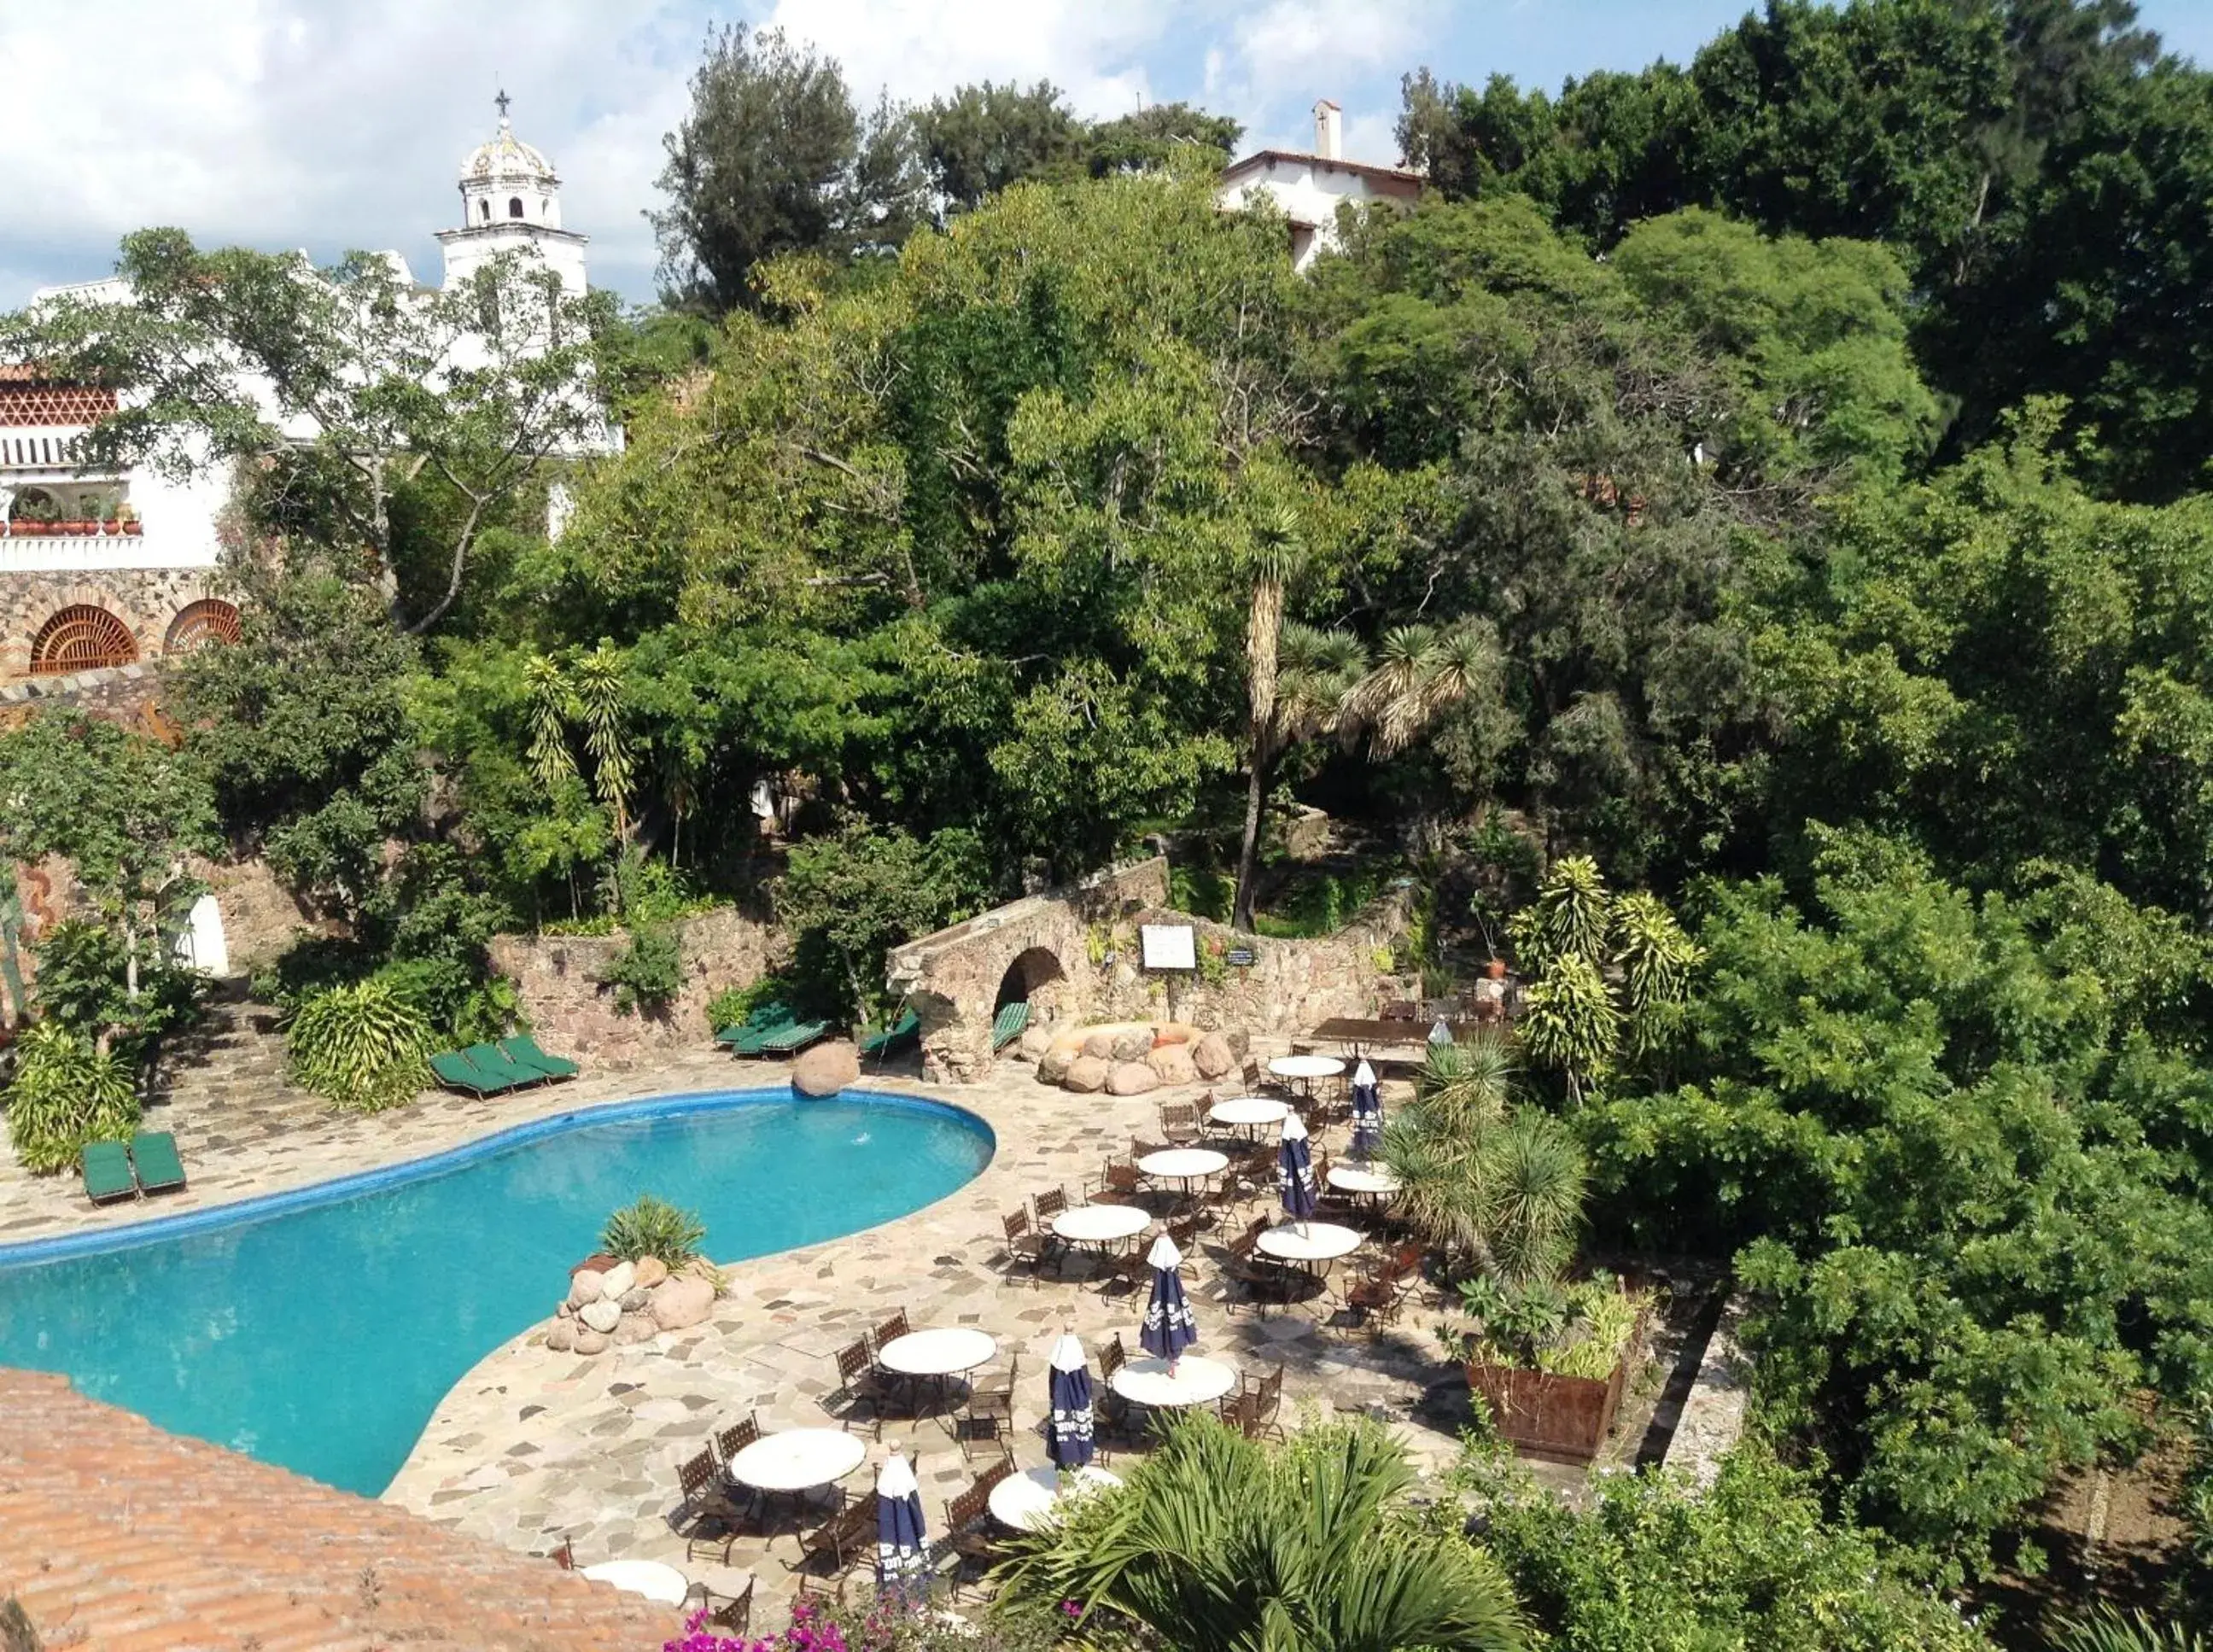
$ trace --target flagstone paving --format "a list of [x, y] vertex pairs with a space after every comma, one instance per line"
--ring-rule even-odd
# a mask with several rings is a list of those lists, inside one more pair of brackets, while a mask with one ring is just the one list
[[[678, 1466], [720, 1429], [756, 1412], [763, 1429], [837, 1425], [823, 1405], [836, 1386], [834, 1351], [902, 1307], [913, 1326], [976, 1326], [999, 1339], [998, 1371], [1019, 1356], [1014, 1454], [1024, 1468], [1042, 1462], [1047, 1351], [1064, 1327], [1075, 1329], [1093, 1353], [1117, 1332], [1135, 1356], [1143, 1293], [1103, 1295], [1073, 1265], [1067, 1283], [1003, 1276], [1000, 1216], [1057, 1184], [1077, 1197], [1110, 1152], [1125, 1150], [1132, 1136], [1155, 1136], [1160, 1093], [1132, 1098], [1074, 1094], [1039, 1085], [1017, 1067], [992, 1082], [930, 1091], [985, 1117], [999, 1136], [996, 1159], [974, 1181], [926, 1210], [844, 1240], [737, 1264], [728, 1271], [729, 1290], [707, 1325], [586, 1359], [544, 1348], [541, 1327], [493, 1352], [451, 1391], [385, 1497], [471, 1534], [543, 1553], [570, 1539], [581, 1564], [616, 1556], [663, 1559], [720, 1593], [735, 1593], [747, 1571], [759, 1579], [758, 1607], [796, 1590], [799, 1546], [788, 1522], [771, 1540], [742, 1536], [723, 1560], [719, 1546], [690, 1554], [677, 1529]], [[1447, 1375], [1422, 1312], [1377, 1338], [1324, 1326], [1330, 1299], [1261, 1314], [1225, 1303], [1209, 1235], [1185, 1267], [1206, 1353], [1256, 1375], [1285, 1366], [1284, 1421], [1359, 1409], [1387, 1419], [1428, 1473], [1453, 1459], [1465, 1406], [1424, 1412], [1424, 1391]], [[993, 1458], [988, 1443], [966, 1458], [940, 1421], [890, 1422], [844, 1490], [865, 1495], [884, 1454], [895, 1448], [914, 1454], [933, 1533], [942, 1535], [943, 1504]], [[548, 1280], [549, 1314], [564, 1282]]]

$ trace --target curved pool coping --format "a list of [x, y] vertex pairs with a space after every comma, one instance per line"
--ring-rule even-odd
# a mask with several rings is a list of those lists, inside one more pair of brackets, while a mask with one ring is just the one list
[[[169, 1216], [154, 1216], [93, 1229], [0, 1245], [0, 1271], [129, 1249], [229, 1227], [240, 1226], [440, 1175], [516, 1146], [603, 1124], [796, 1101], [789, 1087], [750, 1088], [680, 1092], [629, 1100], [593, 1103], [517, 1124], [434, 1153], [320, 1181]], [[952, 1197], [989, 1169], [999, 1152], [998, 1133], [981, 1113], [948, 1102], [898, 1091], [856, 1087], [837, 1098], [949, 1117], [982, 1137], [989, 1151], [975, 1173], [939, 1198]], [[899, 1221], [912, 1210], [884, 1220]]]

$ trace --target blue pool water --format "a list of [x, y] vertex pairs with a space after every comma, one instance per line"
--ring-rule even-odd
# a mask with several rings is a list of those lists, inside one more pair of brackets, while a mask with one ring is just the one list
[[542, 1121], [430, 1161], [246, 1207], [176, 1218], [140, 1235], [103, 1234], [0, 1249], [0, 1364], [68, 1372], [82, 1393], [121, 1405], [172, 1430], [216, 1442], [365, 1496], [382, 1491], [447, 1390], [489, 1350], [552, 1312], [571, 1265], [592, 1251], [607, 1214], [646, 1192], [697, 1211], [707, 1228], [706, 1253], [723, 1263], [851, 1233], [922, 1207], [970, 1180], [991, 1160], [993, 1139], [979, 1119], [934, 1103], [888, 1096], [795, 1102], [788, 1090], [668, 1099]]

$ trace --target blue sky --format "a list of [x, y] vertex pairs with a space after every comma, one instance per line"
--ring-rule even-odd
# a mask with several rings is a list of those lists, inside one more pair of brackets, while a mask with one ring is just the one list
[[[745, 10], [660, 0], [0, 0], [0, 63], [9, 65], [10, 163], [0, 175], [0, 307], [21, 302], [37, 285], [104, 274], [121, 233], [149, 223], [180, 223], [204, 241], [302, 247], [324, 259], [354, 247], [398, 247], [426, 277], [438, 269], [432, 231], [455, 218], [458, 159], [491, 129], [491, 94], [503, 82], [514, 95], [516, 131], [550, 153], [563, 174], [567, 223], [590, 235], [594, 280], [638, 298], [650, 296], [654, 251], [643, 212], [655, 204], [661, 137], [678, 116], [709, 19], [740, 15], [810, 39], [842, 60], [857, 92], [919, 100], [967, 80], [1052, 78], [1086, 115], [1113, 114], [1145, 101], [1190, 98], [1243, 120], [1249, 144], [1307, 145], [1313, 101], [1327, 94], [1344, 106], [1350, 154], [1389, 161], [1400, 75], [1424, 63], [1446, 79], [1478, 82], [1497, 71], [1552, 88], [1567, 76], [1687, 56], [1744, 12], [1744, 0], [764, 0]], [[2186, 54], [2213, 61], [2213, 0], [2142, 0], [2143, 19]]]

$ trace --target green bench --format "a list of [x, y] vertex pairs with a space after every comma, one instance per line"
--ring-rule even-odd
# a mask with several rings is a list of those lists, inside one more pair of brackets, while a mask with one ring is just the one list
[[886, 1058], [918, 1040], [921, 1023], [918, 1013], [911, 1008], [890, 1027], [870, 1035], [863, 1040], [859, 1047], [860, 1058], [865, 1060]]
[[991, 1050], [995, 1054], [1021, 1036], [1029, 1024], [1030, 1007], [1027, 1001], [1018, 1001], [1003, 1005], [997, 1013], [993, 1024]]

